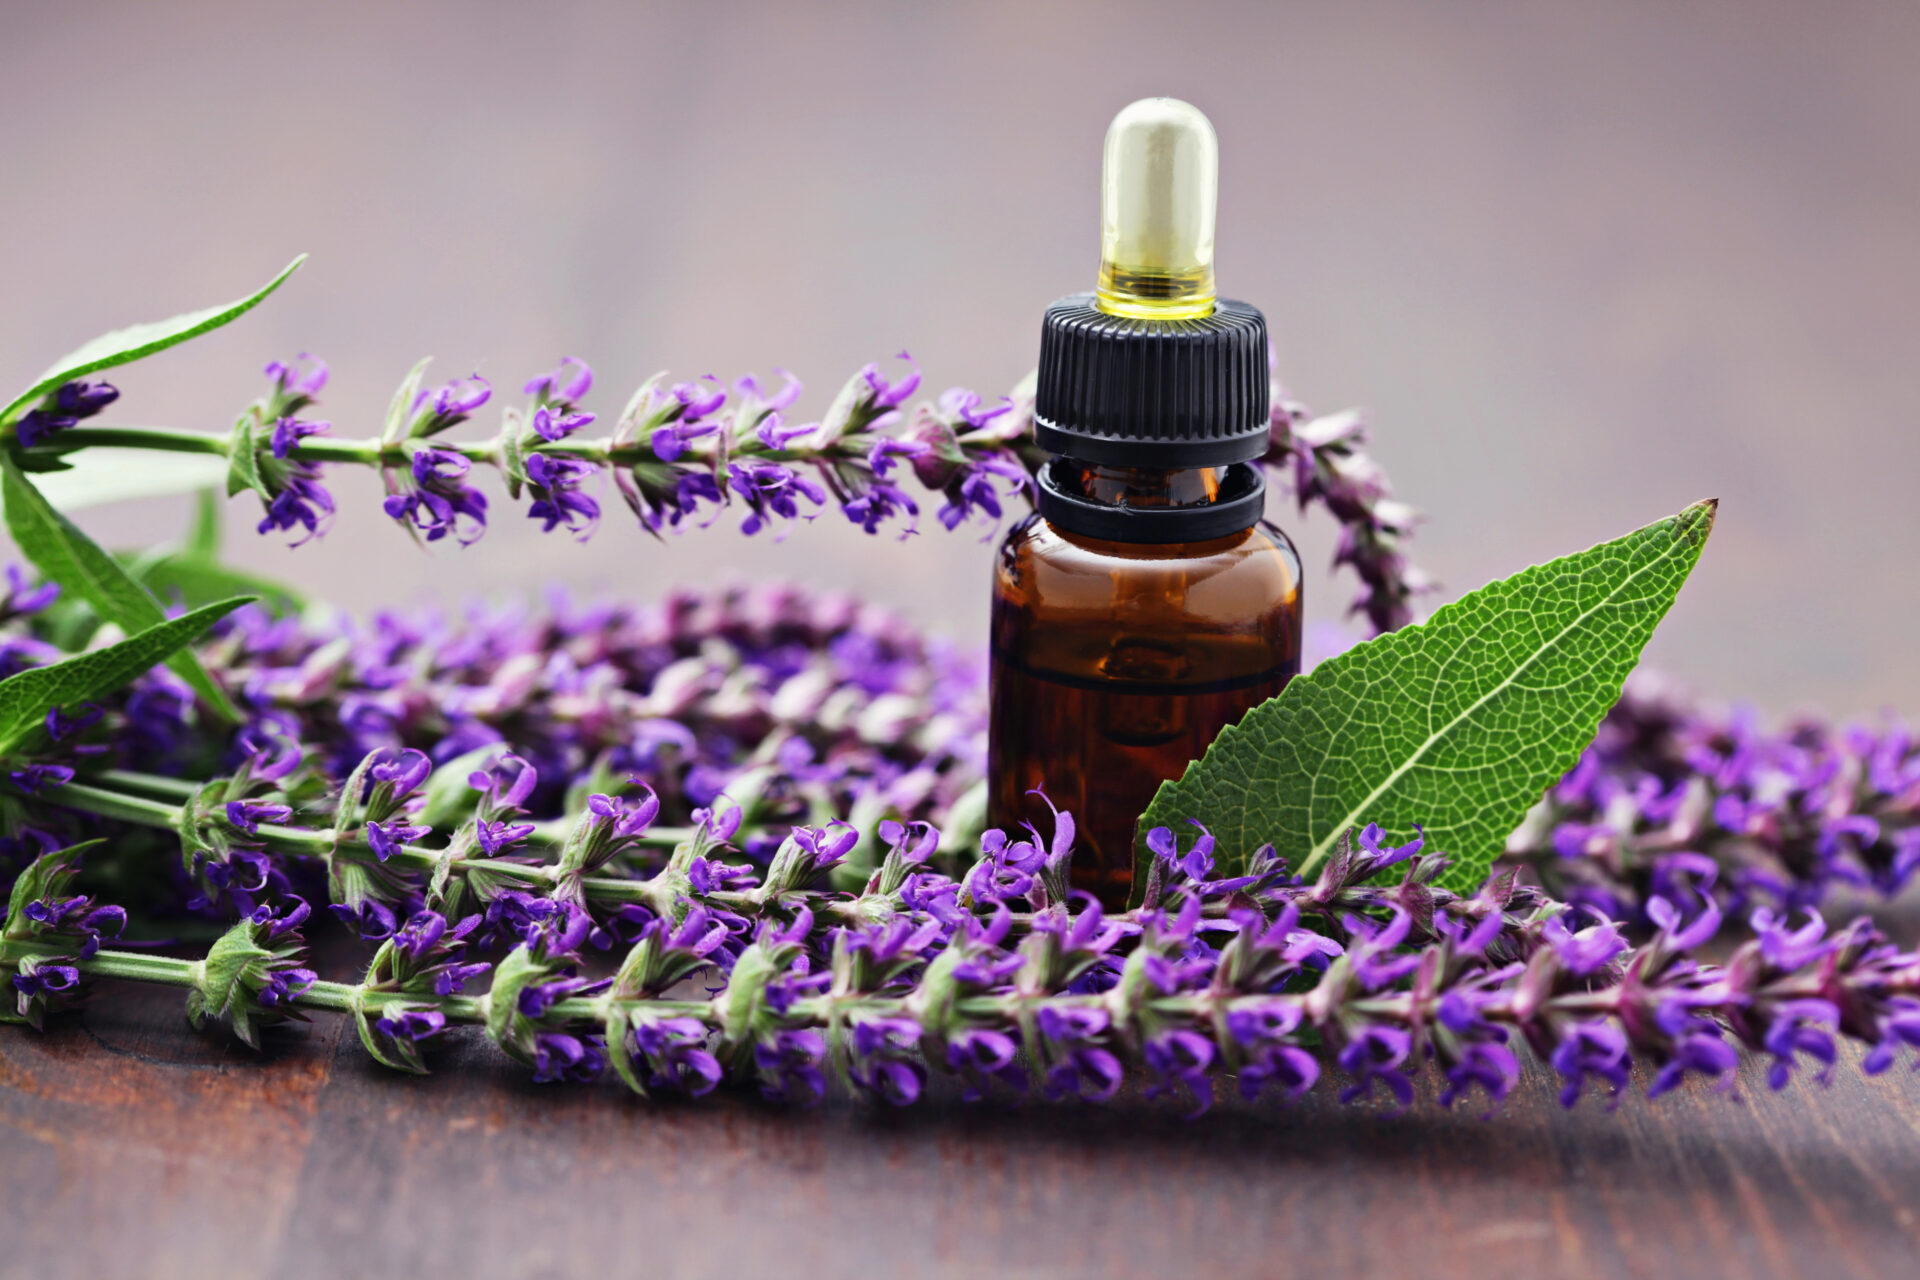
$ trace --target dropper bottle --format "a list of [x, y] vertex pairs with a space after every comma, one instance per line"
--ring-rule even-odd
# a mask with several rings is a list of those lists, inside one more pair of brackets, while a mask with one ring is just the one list
[[1072, 882], [1111, 907], [1123, 906], [1133, 887], [1137, 820], [1162, 781], [1179, 776], [1223, 728], [1280, 690], [1299, 669], [1302, 618], [1300, 561], [1287, 535], [1263, 520], [1265, 481], [1254, 462], [1267, 448], [1269, 403], [1266, 320], [1252, 305], [1216, 297], [1213, 264], [1219, 147], [1211, 123], [1190, 103], [1156, 97], [1131, 104], [1116, 116], [1106, 136], [1103, 161], [1101, 261], [1096, 292], [1063, 297], [1044, 313], [1035, 412], [1035, 441], [1052, 456], [1038, 474], [1037, 511], [1008, 533], [998, 553], [993, 600], [989, 823], [1012, 830], [1047, 813], [1035, 790], [1074, 817], [1078, 830]]

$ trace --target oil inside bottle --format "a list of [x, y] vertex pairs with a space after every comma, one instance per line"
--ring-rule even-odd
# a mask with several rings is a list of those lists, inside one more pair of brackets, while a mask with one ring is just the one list
[[1013, 830], [1023, 820], [1044, 826], [1045, 806], [1028, 792], [1038, 789], [1076, 819], [1073, 883], [1111, 906], [1124, 905], [1133, 880], [1135, 821], [1163, 781], [1179, 776], [1225, 726], [1280, 691], [1299, 668], [1299, 564], [1283, 534], [1265, 525], [1204, 544], [1130, 548], [1066, 535], [1036, 520], [1003, 549], [994, 607], [991, 707], [990, 822]]

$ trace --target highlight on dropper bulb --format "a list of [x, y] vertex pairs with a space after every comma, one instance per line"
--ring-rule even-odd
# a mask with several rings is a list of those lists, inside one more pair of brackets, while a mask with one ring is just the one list
[[1213, 266], [1218, 174], [1218, 139], [1207, 117], [1191, 104], [1173, 98], [1148, 98], [1130, 104], [1116, 115], [1107, 133], [1103, 153], [1102, 212], [1102, 255], [1095, 306], [1110, 314], [1149, 319], [1188, 319], [1212, 314], [1216, 295]]

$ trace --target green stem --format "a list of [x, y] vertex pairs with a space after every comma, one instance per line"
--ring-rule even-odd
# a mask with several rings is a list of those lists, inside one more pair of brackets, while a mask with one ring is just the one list
[[98, 815], [171, 830], [175, 827], [180, 815], [179, 805], [97, 788], [75, 780], [58, 789], [58, 794], [49, 798], [60, 806]]
[[[85, 426], [72, 428], [38, 449], [43, 452], [62, 455], [91, 447], [116, 447], [225, 456], [230, 455], [231, 434], [145, 426]], [[312, 436], [294, 443], [286, 456], [299, 461], [401, 466], [409, 462], [404, 443]], [[623, 466], [658, 461], [648, 441], [617, 443], [610, 437], [534, 443], [534, 451], [580, 459], [600, 465]], [[434, 438], [433, 448], [454, 452], [473, 462], [495, 464], [499, 461], [493, 441], [455, 442]], [[767, 451], [755, 441], [736, 442], [735, 455], [767, 454], [791, 461], [825, 461], [845, 450], [834, 445], [820, 452]]]
[[89, 447], [135, 448], [161, 451], [229, 456], [231, 436], [227, 433], [200, 432], [158, 427], [85, 426], [69, 429], [43, 448], [48, 451], [63, 454]]
[[98, 781], [158, 796], [172, 796], [184, 800], [197, 796], [204, 783], [181, 779], [122, 770], [106, 770], [92, 776]]

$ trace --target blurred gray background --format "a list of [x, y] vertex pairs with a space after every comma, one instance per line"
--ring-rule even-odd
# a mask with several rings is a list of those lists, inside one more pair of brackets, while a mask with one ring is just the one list
[[[924, 362], [930, 390], [958, 383], [998, 395], [1031, 365], [1044, 303], [1093, 283], [1099, 142], [1109, 115], [1137, 95], [1181, 95], [1209, 112], [1222, 139], [1221, 285], [1267, 309], [1289, 383], [1315, 408], [1370, 407], [1379, 454], [1403, 495], [1432, 516], [1417, 545], [1450, 593], [1615, 534], [1709, 494], [1725, 500], [1712, 547], [1655, 644], [1654, 660], [1696, 685], [1778, 711], [1920, 709], [1916, 392], [1920, 392], [1920, 9], [1910, 4], [948, 4], [942, 5], [1, 4], [0, 385], [16, 386], [96, 331], [244, 294], [300, 250], [313, 259], [269, 305], [225, 332], [121, 373], [114, 421], [222, 428], [256, 392], [266, 358], [312, 349], [335, 369], [323, 409], [341, 434], [371, 434], [394, 384], [420, 354], [513, 388], [566, 352], [590, 359], [600, 379], [590, 406], [610, 415], [646, 374], [796, 370], [815, 415], [854, 368], [906, 346]], [[659, 547], [617, 505], [590, 545], [545, 535], [504, 505], [481, 544], [420, 552], [380, 514], [374, 478], [334, 472], [344, 510], [330, 538], [297, 550], [252, 535], [253, 500], [233, 503], [232, 554], [356, 609], [533, 590], [550, 583], [650, 598], [672, 584], [772, 575], [857, 589], [970, 644], [983, 641], [990, 546], [933, 525], [909, 547], [824, 519], [777, 547], [720, 525]], [[172, 536], [185, 503], [157, 498], [83, 512], [83, 524], [115, 544]], [[1344, 609], [1351, 586], [1317, 571], [1309, 606], [1323, 620]], [[1282, 515], [1319, 571], [1332, 544], [1326, 528]]]

